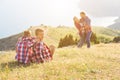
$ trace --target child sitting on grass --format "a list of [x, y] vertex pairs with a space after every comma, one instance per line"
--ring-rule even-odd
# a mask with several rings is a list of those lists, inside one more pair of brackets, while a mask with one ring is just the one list
[[32, 54], [33, 54], [33, 49], [32, 48], [35, 42], [36, 42], [35, 38], [31, 37], [31, 35], [29, 31], [24, 31], [24, 36], [19, 38], [16, 44], [16, 53], [17, 53], [15, 58], [18, 62], [18, 64], [21, 63], [26, 64], [30, 63]]
[[[34, 46], [34, 56], [33, 54], [34, 62], [40, 63], [47, 62], [51, 60], [52, 60], [55, 49], [55, 48], [52, 44], [49, 48], [43, 41], [44, 35], [44, 31], [41, 29], [36, 29], [35, 33], [36, 37], [36, 41], [37, 40]], [[32, 59], [32, 60], [33, 60], [33, 59]]]

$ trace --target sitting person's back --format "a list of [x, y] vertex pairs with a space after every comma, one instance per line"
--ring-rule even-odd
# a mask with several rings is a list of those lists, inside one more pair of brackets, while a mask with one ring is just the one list
[[52, 58], [55, 48], [56, 47], [52, 46], [49, 48], [43, 41], [44, 31], [40, 29], [38, 29], [35, 31], [36, 37], [36, 39], [37, 41], [34, 46], [34, 54], [32, 58], [33, 62], [41, 63], [46, 62], [52, 60]]
[[24, 63], [27, 64], [25, 63], [30, 63], [30, 58], [33, 53], [32, 47], [35, 42], [35, 38], [31, 37], [30, 32], [28, 31], [24, 31], [24, 36], [19, 38], [16, 44], [16, 54], [17, 52], [16, 56], [17, 57], [15, 57], [18, 62]]

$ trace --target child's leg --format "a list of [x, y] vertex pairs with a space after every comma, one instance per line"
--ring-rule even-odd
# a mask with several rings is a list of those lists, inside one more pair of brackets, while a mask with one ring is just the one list
[[51, 45], [50, 46], [49, 48], [51, 52], [51, 55], [52, 57], [55, 51], [55, 46]]

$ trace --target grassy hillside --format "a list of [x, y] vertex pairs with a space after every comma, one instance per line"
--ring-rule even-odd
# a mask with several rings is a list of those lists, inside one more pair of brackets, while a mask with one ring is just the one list
[[116, 30], [113, 30], [109, 28], [99, 27], [93, 27], [92, 29], [94, 30], [92, 31], [96, 33], [98, 37], [102, 36], [107, 37], [112, 39], [112, 38], [116, 36], [120, 36], [120, 31]]
[[51, 62], [46, 63], [42, 64], [31, 64], [30, 66], [26, 66], [20, 65], [22, 66], [17, 66], [17, 64], [14, 59], [15, 53], [14, 51], [4, 52], [0, 52], [3, 53], [7, 53], [5, 54], [0, 54], [0, 80], [120, 80], [120, 44], [98, 44], [100, 45], [95, 45], [88, 49], [85, 47], [84, 47], [81, 49], [74, 47], [69, 47], [58, 49], [56, 49], [56, 52], [55, 52], [53, 61]]
[[[33, 36], [35, 36], [34, 31], [38, 28], [42, 28], [45, 32], [45, 36], [44, 40], [48, 45], [53, 44], [57, 47], [59, 42], [60, 38], [63, 38], [65, 35], [70, 34], [71, 34], [75, 37], [73, 38], [78, 38], [79, 40], [79, 36], [77, 30], [75, 28], [65, 27], [56, 27], [58, 28], [53, 27], [41, 26], [34, 26], [36, 27], [31, 27], [27, 30], [30, 30]], [[107, 28], [101, 27], [92, 27], [94, 34], [95, 32], [98, 37], [103, 37], [107, 38], [111, 40], [116, 36], [120, 35], [120, 32], [118, 31]], [[17, 42], [17, 38], [23, 35], [21, 34], [23, 33], [12, 36], [8, 37], [9, 38], [0, 39], [0, 50], [7, 50], [14, 49], [15, 47], [15, 43]]]
[[20, 34], [13, 35], [9, 37], [1, 39], [0, 40], [0, 51], [5, 50], [14, 50], [15, 48], [16, 43], [18, 39], [18, 38], [22, 36], [22, 33], [18, 33]]
[[120, 17], [117, 18], [119, 19], [117, 19], [113, 21], [115, 22], [107, 27], [115, 30], [120, 30]]
[[[56, 27], [58, 28], [50, 27], [42, 27], [42, 29], [46, 30], [45, 31], [45, 36], [44, 41], [48, 44], [54, 44], [57, 48], [58, 44], [58, 43], [61, 37], [62, 38], [66, 36], [64, 35], [71, 34], [75, 37], [73, 38], [78, 38], [79, 39], [78, 31], [74, 28], [73, 27], [69, 28], [71, 27]], [[116, 36], [120, 36], [120, 31], [113, 30], [108, 28], [100, 27], [92, 27], [93, 32], [96, 33], [97, 37], [100, 38], [98, 37], [103, 37], [107, 38], [111, 40]], [[28, 29], [32, 31], [32, 32], [34, 36], [34, 31], [32, 30], [35, 30], [37, 28], [41, 28], [41, 27], [34, 27], [30, 29]]]

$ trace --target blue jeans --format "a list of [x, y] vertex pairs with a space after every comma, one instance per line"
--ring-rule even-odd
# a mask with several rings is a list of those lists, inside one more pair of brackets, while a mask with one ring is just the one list
[[87, 48], [90, 48], [90, 40], [92, 32], [93, 31], [89, 31], [86, 35], [86, 38]]
[[93, 31], [89, 31], [89, 32], [85, 34], [87, 35], [83, 34], [81, 37], [80, 35], [80, 41], [78, 43], [78, 47], [82, 47], [85, 41], [86, 41], [87, 45], [87, 48], [90, 48], [90, 40], [92, 32]]

